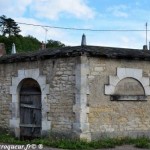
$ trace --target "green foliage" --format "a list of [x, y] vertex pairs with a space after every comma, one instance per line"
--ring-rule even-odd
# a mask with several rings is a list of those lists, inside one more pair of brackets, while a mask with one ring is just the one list
[[46, 45], [47, 48], [51, 48], [64, 47], [65, 45], [59, 41], [52, 40], [48, 40], [47, 44]]
[[30, 142], [28, 141], [21, 141], [13, 137], [9, 134], [0, 134], [0, 142], [3, 143], [16, 144], [27, 144]]
[[15, 42], [17, 52], [23, 52], [34, 51], [39, 50], [40, 46], [41, 48], [41, 43], [35, 38], [31, 36], [28, 36], [24, 37], [20, 35], [18, 36], [9, 36], [11, 37], [0, 36], [0, 43], [4, 43], [5, 45], [6, 50], [7, 54], [10, 54], [11, 52], [13, 42], [14, 44]]
[[[2, 35], [0, 35], [0, 43], [4, 43], [5, 45], [7, 55], [11, 53], [12, 45], [14, 43], [15, 43], [17, 51], [17, 52], [21, 52], [36, 51], [40, 49], [41, 49], [41, 42], [39, 41], [34, 37], [29, 35], [24, 37], [18, 34], [21, 32], [20, 28], [16, 22], [11, 18], [7, 18], [5, 15], [1, 15], [3, 16], [0, 16], [0, 33], [1, 31]], [[46, 43], [46, 48], [51, 48], [64, 47], [65, 45], [59, 41], [52, 40], [48, 40], [47, 45]]]
[[[12, 45], [14, 42], [16, 46], [17, 53], [23, 52], [27, 52], [36, 51], [40, 49], [41, 49], [41, 42], [39, 41], [34, 37], [29, 35], [24, 37], [20, 35], [16, 36], [5, 37], [5, 36], [0, 35], [0, 43], [4, 43], [5, 45], [7, 55], [8, 54], [10, 54], [11, 53]], [[58, 41], [49, 40], [49, 43], [47, 44], [47, 48], [52, 48], [62, 47], [66, 46], [62, 43]]]
[[106, 138], [94, 141], [88, 142], [84, 140], [80, 140], [74, 139], [75, 140], [67, 139], [55, 139], [50, 137], [48, 138], [43, 138], [35, 139], [31, 141], [26, 140], [24, 141], [19, 140], [13, 137], [9, 134], [1, 133], [0, 136], [0, 141], [1, 143], [18, 144], [42, 144], [46, 146], [51, 147], [67, 149], [84, 149], [88, 150], [92, 149], [109, 148], [114, 148], [115, 146], [119, 146], [123, 145], [128, 144], [134, 145], [139, 148], [150, 148], [150, 139], [146, 137], [132, 138], [127, 138], [129, 137], [123, 138]]
[[135, 147], [142, 148], [150, 148], [150, 139], [146, 137], [142, 137], [144, 138], [137, 138], [135, 143]]
[[21, 32], [20, 28], [16, 22], [11, 18], [7, 18], [7, 17], [3, 15], [1, 16], [0, 17], [0, 26], [2, 35], [4, 36], [9, 35], [7, 36], [15, 35], [15, 36], [19, 35], [20, 31]]
[[[37, 39], [32, 36], [30, 36], [30, 35], [25, 37], [21, 36], [20, 41], [20, 49], [19, 47], [15, 49], [18, 49], [19, 52], [23, 52], [36, 51], [40, 49], [41, 48], [41, 44]], [[17, 45], [19, 44], [15, 43], [17, 47]]]

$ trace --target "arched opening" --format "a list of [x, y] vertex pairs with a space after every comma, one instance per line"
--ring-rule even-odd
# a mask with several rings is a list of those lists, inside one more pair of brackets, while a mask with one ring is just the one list
[[28, 79], [24, 79], [21, 83], [20, 92], [20, 128], [20, 138], [25, 139], [31, 139], [42, 136], [41, 135], [41, 90], [39, 84], [34, 80], [30, 78], [26, 78]]
[[127, 96], [131, 95], [129, 96], [134, 95], [145, 95], [145, 92], [143, 87], [141, 83], [137, 80], [134, 78], [128, 77], [126, 78], [125, 78], [119, 81], [115, 88], [115, 92], [114, 95], [129, 95]]
[[130, 101], [134, 100], [138, 101], [139, 100], [146, 100], [146, 97], [144, 88], [142, 84], [136, 79], [131, 77], [126, 77], [128, 78], [125, 78], [119, 81], [116, 86], [114, 92], [113, 96], [112, 94], [111, 96], [111, 100], [129, 100], [127, 101], [131, 100]]

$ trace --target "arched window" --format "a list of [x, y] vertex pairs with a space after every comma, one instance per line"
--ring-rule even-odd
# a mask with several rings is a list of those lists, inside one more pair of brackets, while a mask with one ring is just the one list
[[105, 95], [109, 95], [111, 96], [111, 100], [146, 100], [146, 98], [150, 93], [149, 78], [147, 77], [143, 77], [143, 73], [142, 69], [126, 68], [117, 68], [117, 75], [115, 76], [109, 76], [109, 84], [107, 85], [105, 85]]
[[145, 95], [145, 92], [143, 87], [141, 83], [135, 79], [133, 78], [125, 78], [123, 79], [116, 85], [114, 94], [117, 95]]

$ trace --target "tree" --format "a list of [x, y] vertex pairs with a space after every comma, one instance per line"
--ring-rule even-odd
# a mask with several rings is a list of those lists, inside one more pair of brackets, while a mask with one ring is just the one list
[[16, 46], [17, 53], [24, 52], [38, 51], [40, 49], [41, 45], [41, 43], [35, 38], [31, 36], [25, 36], [25, 37], [21, 35], [16, 36], [12, 36], [8, 37], [0, 35], [0, 43], [4, 43], [5, 45], [6, 50], [7, 54], [10, 54], [11, 53], [12, 45], [14, 42]]
[[19, 35], [20, 31], [21, 33], [20, 27], [18, 27], [18, 25], [14, 20], [10, 18], [6, 18], [6, 16], [2, 15], [4, 16], [0, 16], [0, 24], [2, 35], [4, 36], [8, 35], [10, 37], [12, 35], [16, 35], [14, 36]]
[[59, 41], [52, 40], [48, 40], [47, 44], [46, 45], [47, 48], [51, 48], [64, 47], [66, 45], [64, 44]]
[[3, 35], [5, 29], [6, 23], [6, 16], [2, 15], [4, 16], [0, 16], [0, 30]]
[[30, 35], [26, 36], [22, 38], [22, 43], [21, 41], [22, 45], [22, 51], [26, 52], [29, 51], [36, 51], [40, 49], [41, 48], [41, 44], [39, 40], [34, 37]]

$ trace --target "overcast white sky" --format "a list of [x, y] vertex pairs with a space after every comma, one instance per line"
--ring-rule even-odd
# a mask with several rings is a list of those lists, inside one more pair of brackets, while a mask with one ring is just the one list
[[[145, 23], [148, 22], [148, 30], [150, 27], [150, 0], [0, 0], [0, 15], [5, 15], [12, 18], [17, 22], [37, 24], [52, 26], [71, 27], [75, 28], [79, 28], [104, 29], [135, 29], [145, 29]], [[58, 29], [48, 28], [47, 39], [59, 40], [67, 45], [73, 46], [74, 45], [80, 45], [81, 41], [81, 37], [84, 32], [86, 35], [88, 45], [96, 45], [103, 46], [120, 47], [141, 48], [145, 43], [145, 32], [100, 32], [80, 31], [64, 30]], [[22, 30], [21, 35], [33, 35], [41, 41], [45, 41], [45, 29], [41, 27], [36, 27], [23, 25], [19, 24]], [[150, 41], [150, 30], [148, 33], [148, 41]]]

